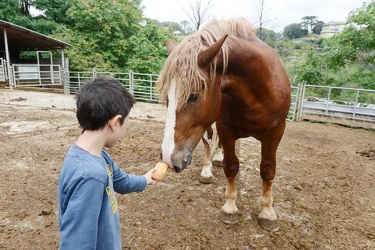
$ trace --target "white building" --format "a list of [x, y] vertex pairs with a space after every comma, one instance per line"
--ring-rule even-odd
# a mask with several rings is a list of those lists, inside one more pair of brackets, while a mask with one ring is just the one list
[[344, 29], [346, 25], [344, 22], [336, 22], [332, 21], [328, 23], [323, 25], [322, 28], [320, 35], [320, 38], [330, 38], [337, 34], [341, 33]]

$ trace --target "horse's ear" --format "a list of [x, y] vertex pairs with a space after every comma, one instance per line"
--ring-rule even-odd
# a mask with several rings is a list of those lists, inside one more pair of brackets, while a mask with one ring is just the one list
[[198, 65], [201, 67], [207, 67], [214, 58], [219, 52], [224, 42], [228, 36], [228, 34], [227, 34], [210, 46], [205, 50], [199, 53], [198, 58]]
[[169, 39], [166, 40], [167, 51], [168, 55], [169, 55], [178, 44], [176, 41]]

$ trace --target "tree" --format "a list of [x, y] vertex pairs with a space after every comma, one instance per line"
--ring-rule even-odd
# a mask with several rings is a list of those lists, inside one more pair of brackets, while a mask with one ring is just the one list
[[324, 22], [322, 21], [317, 21], [317, 24], [316, 22], [312, 29], [312, 32], [315, 34], [320, 35], [322, 28], [324, 24]]
[[183, 30], [181, 30], [184, 35], [188, 35], [188, 34], [192, 33], [192, 30], [190, 25], [188, 21], [186, 20], [182, 20], [180, 23], [181, 29]]
[[154, 21], [142, 18], [142, 11], [139, 7], [138, 3], [121, 0], [116, 1], [110, 0], [94, 0], [90, 1], [76, 1], [66, 12], [70, 19], [71, 24], [53, 34], [55, 37], [74, 45], [66, 50], [67, 57], [70, 57], [70, 65], [73, 70], [78, 70], [90, 69], [94, 67], [100, 70], [123, 71], [131, 70], [141, 72], [150, 72], [154, 73], [159, 72], [162, 65], [162, 60], [167, 56], [165, 48], [165, 39], [172, 38], [171, 29], [167, 30], [156, 25]]
[[196, 0], [194, 4], [191, 4], [190, 2], [190, 11], [184, 10], [187, 14], [195, 27], [196, 31], [198, 31], [203, 22], [210, 16], [209, 12], [208, 12], [211, 7], [210, 2], [210, 0], [208, 0], [208, 1], [205, 7], [203, 6], [202, 5], [202, 0]]
[[308, 50], [307, 59], [301, 62], [294, 68], [294, 72], [297, 76], [296, 81], [301, 83], [302, 82], [307, 82], [308, 84], [315, 85], [322, 85], [323, 76], [322, 71], [322, 59], [318, 53], [313, 49]]
[[[258, 23], [258, 27], [257, 32], [258, 37], [262, 40], [265, 38], [266, 34], [265, 35], [263, 31], [265, 24], [266, 24], [272, 21], [272, 19], [268, 19], [268, 11], [266, 8], [265, 4], [265, 0], [257, 0], [257, 2], [255, 5], [256, 13], [257, 11], [256, 23]], [[268, 32], [266, 31], [265, 31], [266, 33]]]
[[43, 16], [32, 17], [30, 13], [30, 8], [35, 5], [35, 1], [27, 0], [21, 0], [23, 1], [15, 0], [9, 0], [5, 1], [0, 1], [0, 19], [4, 20], [35, 31], [45, 34], [50, 34], [58, 28], [58, 24], [53, 21], [48, 20]]
[[359, 63], [363, 68], [360, 73], [358, 73], [356, 77], [363, 78], [363, 82], [361, 82], [362, 87], [365, 87], [375, 89], [375, 84], [373, 79], [375, 79], [375, 18], [374, 20], [375, 12], [375, 1], [373, 1], [368, 4], [364, 3], [361, 8], [351, 11], [347, 20], [348, 27], [346, 27], [342, 33], [324, 41], [322, 46], [329, 48], [329, 51], [327, 61], [331, 69], [334, 69], [346, 67], [347, 63]]
[[318, 22], [317, 17], [318, 16], [306, 16], [302, 18], [301, 26], [308, 31], [308, 33], [312, 32], [312, 30], [315, 24]]
[[280, 34], [276, 33], [275, 31], [263, 28], [261, 32], [262, 36], [261, 34], [260, 36], [258, 32], [260, 32], [258, 28], [256, 31], [256, 33], [259, 38], [264, 42], [268, 44], [270, 46], [274, 48], [276, 48], [276, 43], [277, 45], [278, 40], [280, 40]]
[[43, 12], [46, 19], [53, 21], [59, 24], [68, 24], [68, 25], [72, 24], [72, 22], [70, 18], [66, 13], [69, 8], [73, 5], [76, 0], [34, 0], [34, 7]]
[[288, 25], [284, 27], [283, 34], [286, 37], [290, 39], [294, 39], [302, 37], [305, 35], [306, 35], [306, 30], [303, 30], [301, 24], [295, 23]]

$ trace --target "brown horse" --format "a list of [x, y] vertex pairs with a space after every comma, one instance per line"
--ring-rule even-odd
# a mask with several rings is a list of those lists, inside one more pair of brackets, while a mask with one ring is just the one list
[[162, 145], [162, 158], [175, 172], [180, 172], [190, 164], [194, 149], [206, 130], [214, 123], [224, 152], [223, 167], [227, 182], [227, 188], [225, 193], [226, 201], [221, 211], [220, 219], [226, 223], [238, 223], [238, 210], [235, 204], [237, 193], [235, 186], [236, 176], [239, 170], [239, 162], [235, 149], [235, 143], [237, 139], [252, 136], [261, 142], [261, 154], [260, 173], [262, 180], [262, 189], [259, 201], [262, 208], [259, 218], [260, 225], [266, 230], [274, 231], [279, 229], [276, 213], [273, 208], [272, 183], [276, 173], [276, 152], [285, 129], [287, 116], [291, 100], [290, 84], [287, 73], [280, 59], [273, 49], [256, 37], [254, 28], [244, 19], [235, 19], [231, 20], [214, 20], [201, 30], [187, 37], [179, 44], [171, 40], [167, 41], [168, 57], [157, 82], [160, 98], [167, 101], [167, 114], [164, 137]]

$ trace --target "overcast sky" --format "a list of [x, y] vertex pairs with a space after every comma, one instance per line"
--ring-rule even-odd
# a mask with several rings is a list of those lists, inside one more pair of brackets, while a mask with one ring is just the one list
[[[272, 20], [263, 27], [281, 32], [285, 26], [294, 23], [300, 23], [302, 18], [306, 16], [317, 16], [319, 20], [327, 23], [331, 21], [340, 21], [345, 22], [350, 11], [361, 7], [363, 3], [370, 0], [265, 0], [265, 16], [264, 20]], [[145, 17], [162, 21], [172, 21], [179, 22], [183, 20], [191, 21], [184, 10], [190, 10], [190, 3], [196, 3], [196, 0], [143, 0], [142, 2], [145, 7], [143, 11]], [[210, 8], [211, 17], [222, 18], [226, 18], [243, 17], [249, 20], [250, 22], [255, 23], [258, 15], [255, 7], [259, 5], [259, 0], [211, 0], [211, 10]], [[201, 0], [205, 7], [208, 0]]]

